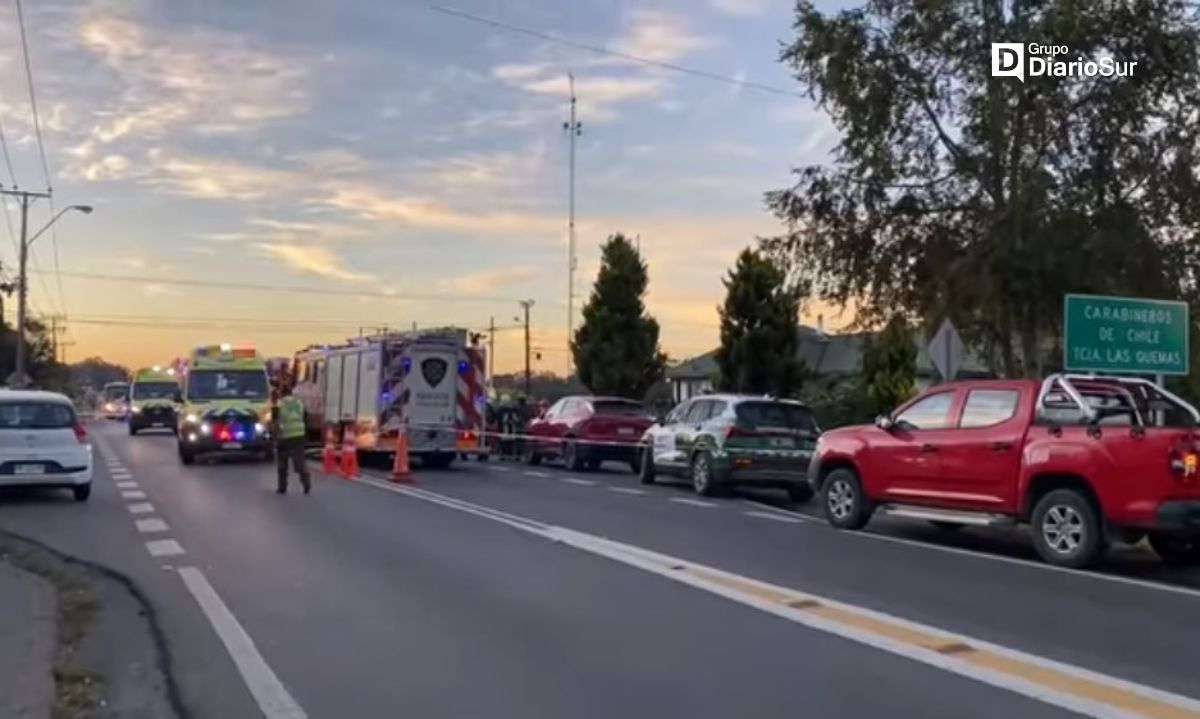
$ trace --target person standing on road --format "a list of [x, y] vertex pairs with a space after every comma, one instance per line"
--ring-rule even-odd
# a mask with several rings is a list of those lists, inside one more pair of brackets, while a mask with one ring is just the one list
[[281, 383], [278, 392], [279, 399], [272, 413], [276, 443], [276, 455], [278, 476], [277, 493], [286, 494], [288, 486], [289, 461], [298, 473], [305, 495], [311, 493], [311, 479], [305, 457], [305, 442], [306, 438], [305, 411], [303, 403], [293, 395], [290, 383]]

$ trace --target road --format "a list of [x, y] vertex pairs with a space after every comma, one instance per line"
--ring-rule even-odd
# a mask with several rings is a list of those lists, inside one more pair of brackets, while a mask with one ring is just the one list
[[138, 582], [160, 613], [184, 700], [201, 717], [610, 717], [614, 716], [765, 717], [1008, 717], [1125, 716], [1200, 717], [1200, 650], [1194, 619], [1200, 607], [1200, 575], [1164, 569], [1137, 552], [1125, 552], [1101, 573], [1063, 572], [1034, 563], [1018, 538], [967, 531], [950, 537], [912, 525], [880, 523], [869, 533], [841, 533], [771, 495], [698, 500], [680, 486], [641, 486], [633, 475], [614, 471], [586, 474], [500, 463], [462, 463], [447, 471], [418, 471], [414, 487], [392, 485], [375, 469], [356, 482], [318, 475], [313, 496], [273, 494], [273, 468], [261, 463], [178, 464], [171, 436], [128, 436], [118, 423], [91, 424], [98, 462], [95, 492], [86, 506], [46, 491], [0, 494], [0, 525], [126, 574]]

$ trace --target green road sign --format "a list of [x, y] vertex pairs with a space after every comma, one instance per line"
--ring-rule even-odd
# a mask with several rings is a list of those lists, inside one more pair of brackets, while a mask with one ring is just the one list
[[1064, 303], [1064, 365], [1067, 370], [1124, 373], [1187, 375], [1189, 361], [1189, 325], [1187, 304], [1182, 302], [1088, 295], [1068, 294]]

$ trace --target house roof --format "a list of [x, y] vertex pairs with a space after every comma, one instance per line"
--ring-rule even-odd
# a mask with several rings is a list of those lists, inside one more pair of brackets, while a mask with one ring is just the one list
[[[866, 332], [829, 334], [808, 325], [798, 325], [797, 330], [799, 341], [798, 352], [809, 371], [821, 376], [858, 374], [861, 370], [865, 341], [874, 333]], [[719, 372], [714, 350], [684, 361], [666, 370], [667, 378], [675, 381], [709, 379], [717, 376]], [[991, 373], [978, 350], [967, 349], [964, 354], [960, 377], [988, 377]], [[937, 372], [926, 349], [927, 342], [921, 337], [917, 337], [918, 352], [916, 362], [916, 373], [918, 377], [933, 377]]]

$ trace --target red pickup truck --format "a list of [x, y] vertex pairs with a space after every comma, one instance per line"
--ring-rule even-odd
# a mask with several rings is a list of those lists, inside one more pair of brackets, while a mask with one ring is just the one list
[[1034, 546], [1045, 562], [1080, 568], [1098, 560], [1111, 541], [1138, 542], [1145, 536], [1165, 562], [1200, 565], [1200, 475], [1196, 466], [1200, 448], [1200, 412], [1179, 397], [1143, 379], [1057, 374], [1043, 380], [987, 380], [954, 382], [933, 387], [869, 426], [845, 427], [821, 435], [809, 471], [809, 479], [831, 525], [843, 529], [862, 529], [875, 512], [929, 521], [942, 528], [1030, 523]]

